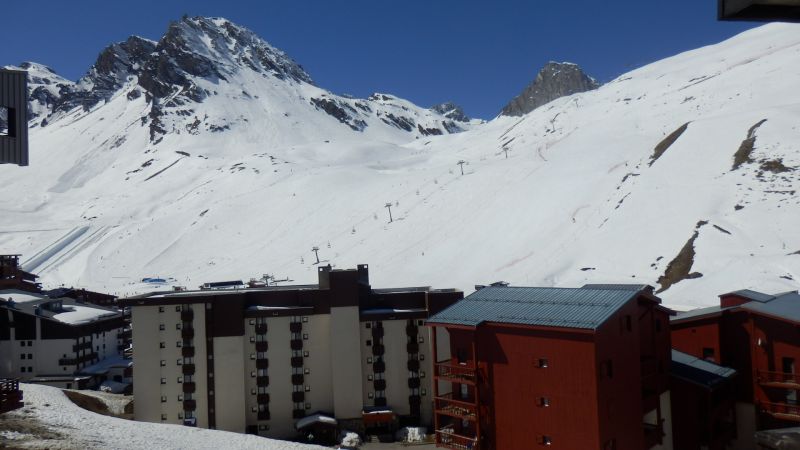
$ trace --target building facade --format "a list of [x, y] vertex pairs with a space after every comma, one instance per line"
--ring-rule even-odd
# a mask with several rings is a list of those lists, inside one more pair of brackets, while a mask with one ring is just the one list
[[673, 318], [670, 323], [673, 346], [676, 350], [735, 369], [738, 373], [735, 382], [735, 395], [736, 438], [731, 445], [736, 449], [754, 449], [754, 431], [795, 426], [800, 422], [800, 406], [797, 402], [800, 380], [795, 366], [800, 359], [800, 296], [796, 291], [772, 295], [749, 290], [741, 290], [720, 295], [720, 305], [681, 313]]
[[16, 378], [24, 382], [40, 382], [66, 388], [79, 388], [82, 378], [77, 376], [82, 370], [107, 358], [119, 355], [122, 349], [121, 335], [125, 326], [121, 312], [82, 303], [72, 299], [64, 298], [51, 299], [40, 294], [18, 290], [1, 290], [0, 295], [0, 377]]
[[121, 300], [122, 305], [131, 306], [134, 350], [134, 393], [136, 400], [135, 420], [183, 424], [239, 432], [247, 432], [275, 438], [295, 438], [297, 421], [318, 412], [337, 419], [342, 428], [360, 431], [369, 426], [391, 426], [398, 423], [428, 423], [432, 422], [430, 330], [422, 326], [426, 318], [464, 297], [460, 291], [421, 288], [371, 289], [366, 264], [352, 270], [319, 269], [319, 284], [311, 285], [154, 293]]
[[546, 448], [573, 449], [629, 449], [672, 448], [670, 419], [669, 382], [670, 347], [668, 323], [670, 311], [662, 307], [649, 286], [615, 285], [588, 285], [577, 289], [490, 286], [483, 288], [429, 319], [437, 339], [443, 330], [450, 341], [435, 343], [434, 389], [436, 442], [439, 447], [457, 449], [506, 450]]
[[36, 281], [38, 276], [22, 270], [19, 264], [19, 255], [0, 255], [0, 290], [9, 289], [16, 289], [31, 292], [41, 292], [41, 285]]

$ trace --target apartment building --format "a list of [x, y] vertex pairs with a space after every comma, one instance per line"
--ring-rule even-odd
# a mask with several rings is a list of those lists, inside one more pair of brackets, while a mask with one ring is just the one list
[[464, 297], [456, 290], [433, 290], [427, 287], [372, 289], [366, 264], [351, 270], [334, 270], [329, 267], [319, 267], [318, 284], [153, 293], [121, 300], [121, 305], [131, 306], [134, 350], [134, 393], [136, 400], [135, 420], [183, 424], [239, 432], [247, 432], [275, 438], [296, 438], [296, 424], [306, 416], [333, 417], [340, 428], [361, 431], [368, 427], [432, 422], [430, 330], [424, 327], [424, 319]]
[[673, 347], [677, 350], [736, 370], [738, 374], [735, 380], [735, 438], [730, 445], [735, 449], [751, 449], [755, 447], [754, 431], [795, 426], [800, 422], [800, 405], [797, 401], [800, 381], [796, 365], [800, 358], [800, 296], [796, 291], [772, 295], [750, 290], [741, 290], [719, 295], [719, 305], [680, 313], [673, 317], [670, 323]]
[[22, 270], [19, 264], [19, 259], [20, 255], [0, 255], [0, 289], [16, 289], [31, 292], [41, 292], [41, 287], [37, 280], [38, 276], [34, 274]]
[[0, 377], [16, 378], [24, 382], [39, 382], [66, 388], [79, 388], [92, 381], [90, 377], [77, 376], [84, 369], [105, 359], [120, 354], [122, 342], [121, 337], [125, 324], [120, 312], [66, 298], [49, 298], [41, 294], [16, 289], [0, 290]]
[[428, 322], [432, 330], [444, 330], [450, 342], [434, 342], [435, 367], [434, 372], [435, 429], [437, 446], [450, 449], [515, 450], [543, 448], [568, 449], [638, 450], [656, 448], [672, 449], [669, 392], [670, 340], [668, 322], [671, 311], [661, 306], [651, 287], [642, 285], [587, 285], [581, 288], [510, 287], [493, 285], [479, 290], [430, 318]]

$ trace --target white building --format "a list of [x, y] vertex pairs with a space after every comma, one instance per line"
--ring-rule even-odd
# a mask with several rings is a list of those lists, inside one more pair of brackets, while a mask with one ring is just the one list
[[156, 293], [125, 299], [120, 303], [131, 307], [133, 328], [135, 420], [176, 423], [282, 438], [295, 438], [297, 421], [316, 412], [337, 419], [340, 427], [353, 430], [401, 424], [430, 424], [432, 419], [430, 330], [422, 325], [425, 318], [462, 298], [464, 293], [454, 290], [432, 290], [428, 288], [371, 289], [366, 264], [352, 270], [332, 270], [328, 267], [319, 268], [319, 284], [313, 285]]

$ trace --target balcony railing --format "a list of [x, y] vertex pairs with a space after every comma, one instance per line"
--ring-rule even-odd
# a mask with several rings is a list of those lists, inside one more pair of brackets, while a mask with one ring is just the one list
[[385, 348], [383, 345], [379, 344], [374, 344], [372, 347], [372, 354], [375, 356], [382, 356], [385, 352]]
[[419, 353], [419, 344], [416, 342], [411, 342], [407, 344], [407, 353], [410, 354], [414, 354]]
[[418, 372], [420, 368], [420, 362], [417, 360], [408, 360], [407, 365], [408, 370], [414, 372]]
[[182, 321], [185, 322], [191, 322], [193, 319], [194, 315], [192, 310], [182, 310], [180, 316]]
[[473, 437], [464, 436], [456, 434], [448, 429], [436, 430], [436, 442], [437, 446], [456, 450], [475, 450], [479, 448], [478, 446], [477, 439]]
[[189, 357], [194, 357], [195, 355], [195, 348], [193, 347], [189, 347], [183, 346], [181, 352], [182, 352], [182, 356], [186, 358]]
[[257, 386], [264, 387], [269, 385], [269, 377], [267, 376], [259, 376], [256, 378], [256, 382]]
[[305, 401], [305, 392], [301, 391], [295, 391], [297, 392], [292, 392], [292, 401], [295, 403], [301, 403]]
[[373, 382], [373, 386], [376, 391], [382, 391], [386, 389], [387, 384], [385, 379], [380, 379], [378, 380], [374, 380]]
[[759, 406], [762, 412], [773, 416], [780, 419], [800, 422], [800, 404], [794, 403], [777, 403], [761, 402]]
[[299, 419], [305, 417], [305, 410], [303, 409], [294, 409], [293, 412], [293, 418], [295, 419]]
[[258, 414], [257, 418], [259, 421], [266, 420], [270, 420], [270, 412], [268, 411], [259, 411]]
[[757, 373], [758, 382], [762, 385], [767, 386], [779, 387], [796, 388], [800, 388], [800, 377], [795, 373], [776, 372], [764, 371], [759, 370]]
[[302, 374], [293, 374], [291, 378], [291, 383], [294, 385], [302, 385], [304, 382], [304, 375]]
[[373, 364], [373, 369], [374, 373], [381, 373], [385, 372], [386, 368], [385, 362], [383, 361], [375, 361]]
[[372, 330], [372, 335], [374, 339], [382, 338], [384, 335], [384, 328], [382, 327], [373, 327]]
[[303, 341], [300, 339], [294, 339], [290, 341], [290, 346], [291, 350], [299, 351], [303, 349]]
[[193, 382], [187, 382], [183, 383], [182, 389], [184, 393], [194, 393], [196, 390], [196, 384]]
[[255, 348], [257, 352], [266, 352], [268, 349], [268, 342], [266, 341], [259, 341], [255, 343]]
[[92, 348], [92, 343], [91, 341], [87, 341], [82, 343], [73, 345], [73, 352], [79, 352], [79, 351]]
[[476, 371], [474, 367], [457, 363], [452, 360], [446, 360], [437, 363], [435, 366], [435, 375], [440, 378], [449, 380], [454, 382], [470, 384], [475, 384], [476, 380]]
[[464, 419], [468, 419], [475, 420], [477, 416], [477, 405], [466, 400], [462, 400], [454, 398], [452, 393], [448, 393], [434, 398], [436, 413]]
[[182, 339], [193, 339], [194, 337], [194, 330], [191, 328], [183, 327], [181, 331], [181, 335]]
[[92, 352], [94, 353], [89, 353], [76, 358], [63, 358], [58, 360], [58, 364], [62, 366], [78, 365], [78, 364], [86, 362], [90, 362], [97, 358], [99, 354]]
[[267, 393], [257, 394], [257, 403], [260, 404], [265, 404], [269, 403], [270, 399], [270, 395]]
[[292, 322], [288, 325], [290, 325], [290, 332], [293, 333], [300, 333], [302, 330], [302, 323], [300, 322]]
[[303, 357], [292, 357], [291, 360], [291, 367], [296, 368], [303, 367]]
[[22, 398], [23, 400], [23, 393], [19, 389], [19, 384], [17, 379], [8, 379], [4, 378], [0, 380], [0, 413], [9, 411], [23, 407]]
[[267, 332], [267, 324], [265, 323], [259, 323], [261, 324], [256, 324], [255, 328], [255, 332], [258, 334], [266, 334]]
[[193, 364], [183, 364], [182, 367], [182, 373], [185, 375], [191, 375], [195, 374], [195, 365]]
[[269, 363], [268, 359], [257, 359], [256, 362], [256, 368], [259, 369], [267, 369], [269, 365]]
[[407, 335], [412, 337], [416, 337], [418, 333], [418, 327], [415, 325], [407, 325], [406, 328], [406, 333]]
[[408, 379], [408, 387], [412, 389], [415, 389], [420, 387], [421, 385], [421, 381], [419, 377], [411, 377], [409, 378]]
[[194, 411], [196, 408], [196, 400], [184, 400], [183, 403], [183, 409], [186, 411]]

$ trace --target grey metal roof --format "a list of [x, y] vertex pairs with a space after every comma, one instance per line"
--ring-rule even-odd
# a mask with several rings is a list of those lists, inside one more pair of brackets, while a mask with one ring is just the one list
[[474, 326], [484, 322], [507, 323], [584, 329], [595, 330], [622, 306], [638, 295], [638, 291], [614, 289], [564, 288], [514, 287], [493, 287], [489, 286], [479, 290], [429, 318], [428, 323], [435, 323]]
[[747, 310], [768, 315], [780, 317], [800, 324], [800, 295], [796, 292], [792, 292], [780, 296], [766, 303], [752, 302], [743, 304], [740, 307]]
[[592, 289], [615, 290], [619, 290], [640, 291], [650, 289], [651, 291], [654, 287], [644, 284], [586, 284], [581, 288]]
[[719, 295], [721, 297], [730, 295], [734, 295], [746, 298], [753, 301], [760, 302], [768, 302], [776, 298], [775, 296], [766, 294], [759, 292], [747, 289], [739, 290]]
[[700, 318], [706, 316], [711, 316], [716, 315], [723, 311], [734, 308], [736, 307], [728, 307], [724, 308], [718, 305], [704, 308], [699, 308], [687, 311], [678, 312], [675, 316], [671, 318], [670, 322], [679, 322], [684, 320], [691, 319]]
[[673, 349], [672, 354], [671, 374], [675, 376], [700, 385], [711, 387], [726, 379], [736, 375], [736, 370], [719, 365]]

